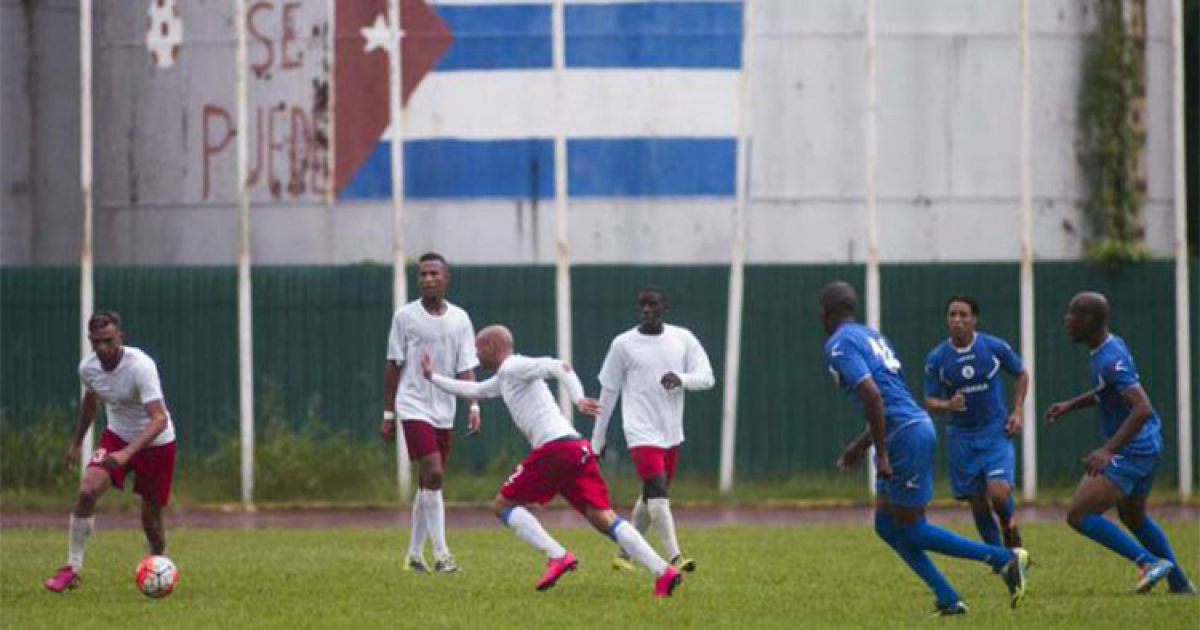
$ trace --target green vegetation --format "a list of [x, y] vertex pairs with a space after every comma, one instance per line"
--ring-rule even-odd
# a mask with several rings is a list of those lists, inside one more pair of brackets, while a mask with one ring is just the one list
[[[390, 627], [450, 628], [647, 627], [759, 628], [770, 627], [925, 627], [934, 602], [922, 583], [864, 525], [779, 528], [728, 527], [682, 531], [682, 537], [700, 565], [670, 602], [654, 601], [649, 574], [624, 575], [608, 568], [614, 545], [593, 531], [577, 527], [552, 531], [581, 558], [581, 567], [549, 592], [537, 593], [531, 588], [541, 571], [542, 559], [509, 532], [499, 528], [450, 531], [462, 573], [422, 577], [399, 569], [406, 532], [391, 530], [172, 530], [170, 552], [182, 571], [177, 593], [164, 600], [147, 600], [134, 589], [132, 572], [144, 549], [138, 531], [99, 529], [90, 548], [81, 589], [62, 595], [47, 594], [40, 585], [65, 554], [65, 533], [58, 530], [5, 530], [0, 541], [0, 626], [30, 628], [211, 627], [215, 628]], [[1004, 586], [987, 568], [971, 562], [936, 558], [972, 609], [956, 626], [987, 628], [1178, 628], [1192, 625], [1200, 614], [1200, 599], [1167, 595], [1164, 588], [1144, 597], [1131, 594], [1136, 572], [1129, 564], [1058, 524], [1029, 524], [1024, 530], [1034, 555], [1030, 596], [1020, 610], [1009, 610]], [[1200, 532], [1193, 523], [1170, 523], [1167, 530], [1192, 573], [1200, 571]]]
[[1090, 257], [1110, 265], [1145, 260], [1148, 256], [1141, 217], [1145, 193], [1139, 180], [1138, 165], [1146, 141], [1144, 126], [1135, 125], [1131, 114], [1140, 92], [1144, 90], [1144, 53], [1140, 53], [1128, 34], [1123, 0], [1095, 0], [1091, 3], [1098, 15], [1098, 30], [1089, 42], [1084, 58], [1079, 98], [1079, 138], [1078, 157], [1088, 186], [1084, 207], [1091, 224], [1092, 237], [1088, 250]]

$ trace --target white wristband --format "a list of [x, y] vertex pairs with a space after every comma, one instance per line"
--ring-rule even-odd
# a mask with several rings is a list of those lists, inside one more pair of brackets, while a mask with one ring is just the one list
[[383, 419], [386, 421], [392, 421], [396, 420], [396, 411], [383, 411]]

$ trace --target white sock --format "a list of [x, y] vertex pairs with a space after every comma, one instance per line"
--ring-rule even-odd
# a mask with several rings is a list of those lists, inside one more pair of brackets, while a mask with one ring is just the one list
[[660, 575], [669, 567], [668, 563], [659, 556], [636, 529], [627, 522], [621, 521], [611, 532], [612, 536], [624, 552], [638, 562], [647, 567], [655, 576]]
[[654, 498], [648, 500], [648, 509], [652, 523], [669, 559], [673, 559], [680, 555], [680, 551], [676, 535], [675, 526], [668, 498]]
[[632, 510], [632, 521], [638, 532], [644, 535], [647, 531], [651, 523], [651, 514], [643, 497], [639, 497]]
[[427, 532], [432, 542], [434, 556], [435, 560], [445, 558], [451, 554], [446, 542], [444, 501], [442, 490], [424, 490], [425, 495], [422, 501], [422, 508], [425, 512]]
[[418, 489], [415, 495], [412, 509], [411, 526], [411, 535], [408, 555], [412, 558], [421, 558], [427, 535], [427, 529], [424, 516], [422, 509], [422, 502], [423, 490]]
[[517, 506], [509, 510], [505, 519], [506, 525], [510, 528], [523, 540], [532, 546], [544, 552], [551, 559], [563, 557], [566, 553], [566, 549], [547, 532], [533, 514], [523, 507]]
[[68, 563], [77, 573], [82, 569], [84, 553], [90, 535], [94, 528], [94, 517], [79, 518], [72, 514], [69, 523], [69, 542]]

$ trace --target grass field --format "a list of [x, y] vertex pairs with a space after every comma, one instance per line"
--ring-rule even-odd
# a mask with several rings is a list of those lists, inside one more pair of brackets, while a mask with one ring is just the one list
[[[81, 628], [195, 627], [222, 628], [404, 627], [523, 628], [564, 627], [630, 628], [641, 627], [914, 627], [946, 622], [965, 627], [1193, 628], [1200, 624], [1200, 599], [1167, 595], [1164, 586], [1147, 597], [1130, 594], [1136, 576], [1130, 564], [1089, 543], [1061, 524], [1027, 524], [1024, 534], [1034, 556], [1030, 597], [1019, 610], [1009, 610], [1004, 585], [983, 566], [964, 561], [936, 558], [972, 609], [965, 619], [928, 620], [933, 596], [865, 526], [734, 527], [684, 530], [680, 536], [700, 564], [671, 601], [654, 601], [648, 573], [620, 574], [609, 567], [613, 546], [607, 539], [585, 528], [558, 529], [553, 532], [581, 557], [581, 567], [546, 594], [532, 590], [543, 560], [504, 528], [451, 530], [451, 541], [463, 569], [460, 574], [424, 576], [398, 570], [407, 531], [367, 529], [319, 530], [176, 530], [171, 532], [170, 553], [182, 570], [177, 593], [164, 600], [147, 600], [134, 589], [132, 573], [144, 547], [139, 532], [130, 530], [97, 531], [89, 550], [82, 588], [64, 595], [49, 594], [40, 585], [65, 555], [65, 530], [8, 529], [0, 533], [0, 625], [6, 628]], [[1195, 523], [1174, 522], [1166, 525], [1180, 557], [1193, 573], [1200, 569], [1200, 530]]]

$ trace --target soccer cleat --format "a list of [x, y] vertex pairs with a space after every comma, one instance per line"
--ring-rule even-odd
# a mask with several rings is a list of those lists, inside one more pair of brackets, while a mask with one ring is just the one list
[[557, 582], [565, 573], [576, 570], [578, 565], [578, 561], [575, 555], [568, 550], [561, 558], [552, 558], [548, 561], [546, 570], [537, 583], [535, 588], [539, 591], [545, 591], [555, 586]]
[[53, 576], [45, 580], [44, 584], [45, 588], [53, 592], [59, 593], [68, 590], [77, 588], [79, 586], [81, 579], [79, 575], [70, 564], [61, 566]]
[[959, 600], [947, 605], [939, 604], [936, 606], [935, 611], [932, 616], [936, 617], [964, 615], [968, 613], [968, 607], [963, 601]]
[[418, 557], [407, 556], [404, 565], [404, 570], [407, 571], [419, 573], [429, 573], [429, 569], [423, 559]]
[[1192, 582], [1187, 582], [1185, 585], [1179, 588], [1170, 588], [1168, 592], [1171, 594], [1183, 596], [1197, 596], [1197, 591], [1196, 587]]
[[674, 565], [668, 565], [665, 571], [656, 578], [654, 594], [656, 598], [664, 598], [672, 596], [673, 592], [681, 583], [683, 579], [682, 573]]
[[456, 564], [451, 556], [448, 555], [435, 561], [434, 566], [434, 572], [439, 573], [453, 573], [459, 571], [459, 566]]
[[633, 572], [637, 570], [631, 559], [626, 555], [622, 553], [615, 556], [612, 561], [612, 566], [614, 570], [626, 572]]
[[671, 564], [682, 571], [687, 572], [694, 572], [696, 568], [696, 563], [694, 559], [685, 557], [681, 555], [678, 555], [671, 559], [670, 564]]
[[1149, 593], [1157, 583], [1167, 576], [1168, 573], [1174, 568], [1174, 564], [1168, 560], [1164, 559], [1160, 559], [1155, 562], [1141, 565], [1141, 576], [1136, 587], [1136, 592], [1140, 594]]
[[1014, 557], [1001, 568], [1001, 575], [1010, 594], [1010, 606], [1015, 609], [1026, 596], [1027, 579], [1026, 574], [1030, 561], [1028, 552], [1021, 548], [1012, 549]]

